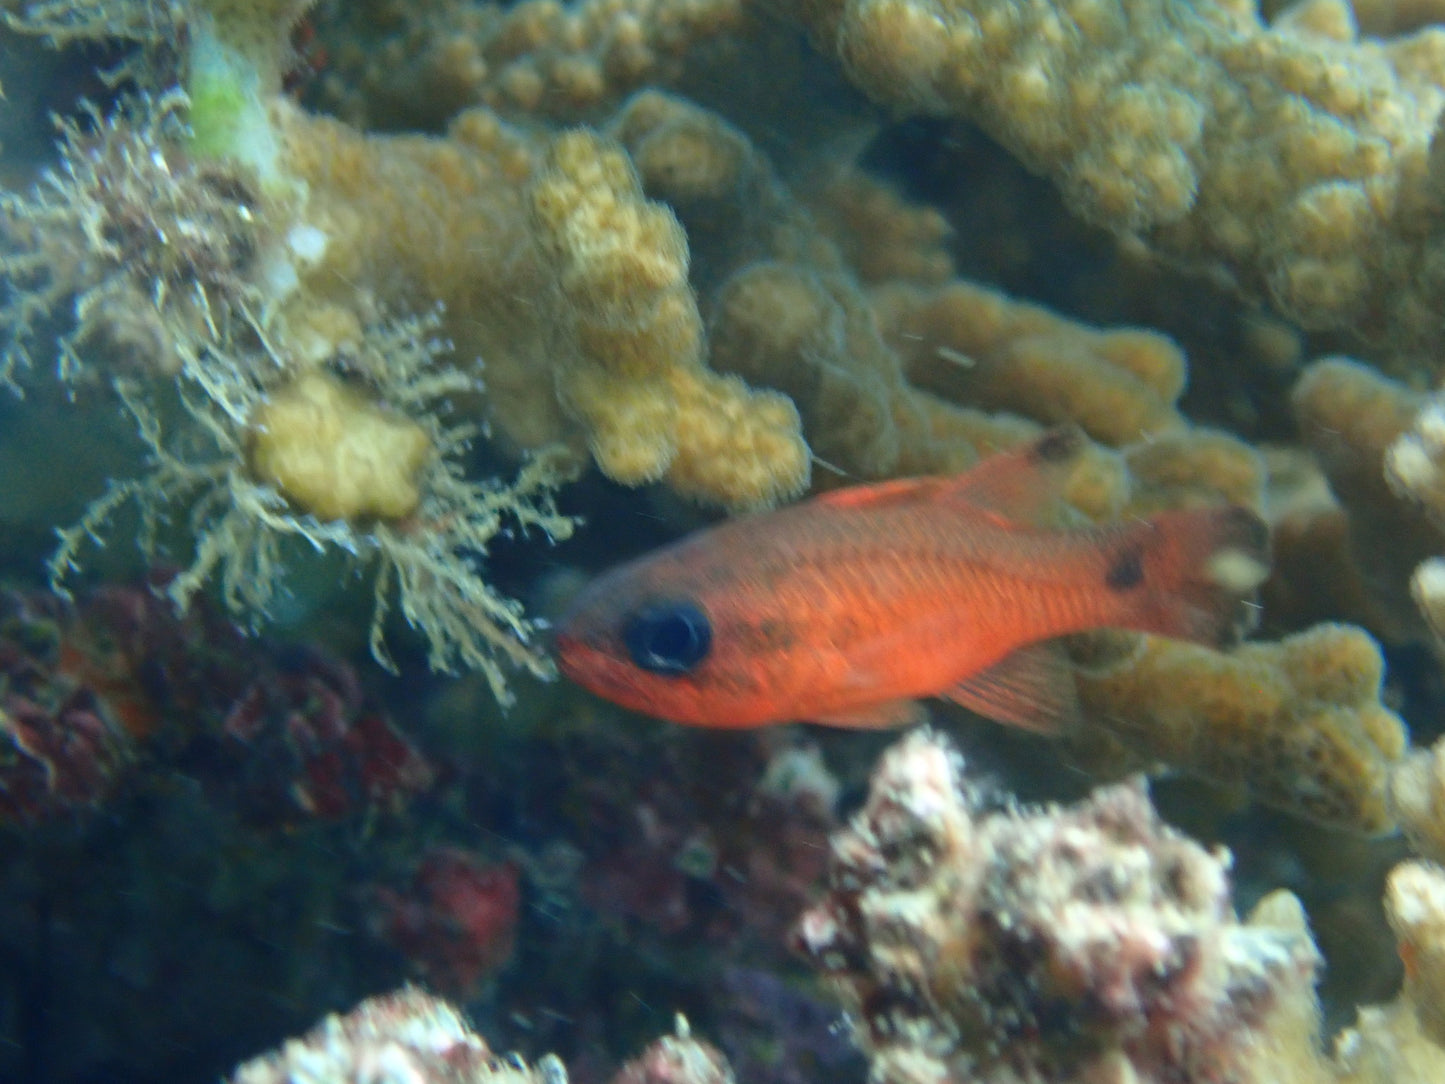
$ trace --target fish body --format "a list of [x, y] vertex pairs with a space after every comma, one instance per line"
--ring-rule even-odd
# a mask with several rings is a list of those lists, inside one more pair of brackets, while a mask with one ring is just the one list
[[946, 696], [998, 720], [1047, 731], [1066, 725], [1078, 714], [1072, 677], [1055, 637], [1096, 628], [1123, 627], [1208, 642], [1224, 642], [1240, 624], [1245, 599], [1267, 571], [1267, 530], [1257, 516], [1237, 506], [1180, 511], [1111, 526], [1052, 531], [1027, 522], [1056, 491], [1058, 467], [1073, 460], [1083, 440], [1075, 431], [1054, 431], [1023, 450], [994, 456], [959, 477], [908, 479], [840, 490], [781, 510], [717, 525], [604, 575], [583, 591], [558, 627], [560, 669], [579, 684], [623, 706], [676, 722], [713, 727], [750, 727], [796, 720], [851, 726], [887, 726], [915, 719], [919, 697]]

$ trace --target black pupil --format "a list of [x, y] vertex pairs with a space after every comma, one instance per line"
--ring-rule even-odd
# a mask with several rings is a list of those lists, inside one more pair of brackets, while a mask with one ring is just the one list
[[624, 630], [624, 640], [633, 662], [640, 668], [659, 674], [678, 675], [686, 673], [707, 656], [711, 642], [711, 627], [706, 615], [695, 603], [683, 601], [654, 604], [641, 609], [632, 616]]

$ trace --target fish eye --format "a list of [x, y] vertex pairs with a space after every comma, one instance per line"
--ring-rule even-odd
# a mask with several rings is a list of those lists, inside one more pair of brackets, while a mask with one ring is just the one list
[[707, 656], [711, 646], [712, 630], [706, 614], [695, 604], [689, 601], [675, 601], [654, 604], [641, 608], [629, 618], [623, 633], [623, 639], [633, 662], [643, 670], [666, 675], [680, 675], [686, 673]]

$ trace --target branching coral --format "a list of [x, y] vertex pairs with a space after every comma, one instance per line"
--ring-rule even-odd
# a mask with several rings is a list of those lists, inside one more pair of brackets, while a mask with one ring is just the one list
[[882, 339], [869, 300], [839, 251], [752, 141], [718, 115], [675, 96], [646, 91], [633, 97], [618, 113], [612, 127], [633, 156], [646, 192], [673, 205], [701, 254], [696, 270], [701, 306], [707, 315], [712, 364], [718, 369], [785, 392], [797, 406], [806, 433], [820, 460], [848, 477], [876, 478], [900, 474], [945, 472], [971, 464], [981, 451], [1016, 443], [1035, 430], [1021, 419], [995, 417], [939, 399], [908, 384], [897, 356]]
[[[790, 188], [749, 138], [718, 115], [671, 95], [644, 91], [618, 112], [612, 127], [632, 154], [647, 192], [675, 206], [698, 252], [699, 301], [707, 314], [714, 366], [787, 392], [798, 406], [807, 434], [820, 459], [850, 476], [865, 478], [959, 470], [983, 453], [1021, 441], [1034, 429], [1023, 418], [1046, 424], [1072, 420], [1106, 443], [1121, 444], [1183, 428], [1175, 406], [1186, 379], [1182, 351], [1163, 336], [1130, 329], [1100, 331], [953, 278], [951, 262], [940, 244], [940, 221], [852, 173], [832, 178], [821, 190]], [[881, 263], [855, 268], [848, 256], [868, 252]], [[865, 286], [885, 265], [897, 270], [887, 282]]]
[[444, 301], [446, 331], [461, 359], [481, 358], [487, 379], [486, 412], [499, 436], [524, 449], [559, 441], [587, 447], [604, 474], [626, 485], [663, 481], [692, 500], [734, 508], [765, 506], [797, 493], [809, 478], [809, 453], [789, 402], [708, 370], [701, 322], [688, 279], [688, 242], [668, 208], [645, 198], [623, 151], [591, 132], [563, 133], [551, 144], [478, 108], [457, 118], [446, 140], [362, 135], [338, 123], [287, 110], [282, 123], [288, 163], [310, 193], [302, 220], [326, 240], [317, 264], [302, 271], [301, 296], [346, 308], [360, 289], [403, 309]]
[[1389, 795], [1392, 811], [1415, 851], [1437, 862], [1445, 862], [1445, 738], [1428, 749], [1416, 749], [1395, 768], [1390, 777]]
[[[1423, 401], [1409, 429], [1400, 434], [1389, 447], [1384, 458], [1384, 474], [1391, 490], [1413, 510], [1418, 509], [1440, 534], [1439, 543], [1445, 548], [1445, 401], [1439, 392]], [[1410, 582], [1411, 595], [1440, 643], [1445, 643], [1445, 558], [1434, 556], [1421, 561], [1416, 567]]]
[[1099, 441], [1115, 446], [1139, 441], [1184, 425], [1175, 405], [1185, 386], [1186, 362], [1179, 348], [1162, 335], [1131, 329], [1099, 331], [970, 283], [954, 282], [930, 290], [900, 285], [876, 290], [872, 298], [886, 340], [899, 354], [909, 381], [950, 401], [967, 402], [986, 409], [1019, 412], [1047, 423], [1074, 422]]
[[1335, 1078], [1345, 1084], [1397, 1081], [1432, 1081], [1445, 1077], [1445, 1027], [1441, 1020], [1440, 997], [1445, 985], [1445, 962], [1441, 956], [1445, 943], [1445, 870], [1429, 863], [1408, 862], [1396, 867], [1388, 878], [1385, 895], [1386, 910], [1406, 972], [1402, 993], [1390, 1004], [1361, 1008], [1356, 1024], [1341, 1035], [1335, 1043]]
[[427, 127], [428, 120], [480, 102], [494, 108], [536, 115], [573, 116], [601, 109], [648, 83], [671, 83], [682, 76], [705, 44], [733, 37], [750, 24], [745, 5], [735, 0], [691, 0], [684, 4], [639, 0], [620, 3], [563, 5], [553, 0], [534, 0], [513, 5], [435, 3], [399, 5], [380, 19], [372, 12], [342, 13], [348, 29], [334, 62], [341, 75], [325, 86], [345, 115], [363, 117], [374, 127]]
[[[114, 162], [104, 176], [74, 176], [63, 204], [85, 203], [126, 236], [81, 239], [76, 249], [90, 263], [52, 282], [26, 282], [37, 247], [21, 232], [22, 258], [13, 269], [23, 308], [11, 321], [23, 331], [71, 291], [84, 299], [83, 324], [114, 336], [123, 311], [95, 311], [99, 302], [152, 284], [144, 268], [96, 269], [130, 239], [179, 266], [162, 268], [168, 288], [200, 292], [210, 285], [198, 246], [226, 225], [202, 213], [190, 175], [220, 176], [245, 196], [253, 237], [233, 251], [250, 262], [222, 291], [264, 318], [278, 354], [323, 357], [338, 345], [333, 326], [319, 327], [315, 307], [360, 321], [375, 301], [390, 312], [421, 312], [440, 302], [446, 306], [445, 327], [465, 364], [479, 355], [489, 367], [490, 414], [503, 433], [528, 450], [582, 435], [605, 473], [632, 486], [661, 479], [696, 500], [738, 508], [764, 506], [797, 493], [809, 478], [809, 454], [788, 401], [707, 371], [700, 319], [687, 282], [687, 241], [667, 209], [644, 199], [623, 152], [581, 132], [558, 138], [543, 161], [544, 142], [479, 111], [457, 119], [449, 140], [370, 137], [291, 107], [279, 97], [278, 44], [265, 47], [263, 29], [289, 18], [199, 2], [192, 14], [187, 95], [173, 94], [176, 132], [141, 123], [144, 145], [130, 153], [131, 120], [119, 119], [93, 145]], [[109, 195], [108, 180], [122, 193], [172, 192], [204, 236], [172, 241], [165, 203], [157, 220]], [[12, 219], [33, 220], [38, 200], [14, 202]], [[129, 169], [149, 149], [156, 162]], [[86, 165], [79, 147], [68, 162]]]
[[1390, 772], [1405, 751], [1408, 736], [1400, 719], [1379, 702], [1384, 663], [1373, 640], [1360, 630], [1342, 626], [1320, 626], [1276, 643], [1246, 644], [1227, 655], [1189, 644], [1150, 638], [1122, 664], [1079, 675], [1080, 695], [1094, 724], [1118, 738], [1146, 764], [1153, 760], [1224, 783], [1245, 785], [1258, 799], [1357, 831], [1378, 833], [1395, 827], [1385, 796]]
[[1422, 625], [1411, 596], [1429, 622], [1438, 619], [1429, 560], [1445, 546], [1436, 511], [1434, 492], [1437, 482], [1431, 409], [1425, 397], [1355, 361], [1335, 358], [1318, 361], [1308, 368], [1293, 391], [1293, 403], [1305, 441], [1311, 446], [1336, 498], [1349, 515], [1350, 554], [1372, 594], [1393, 620], [1400, 635], [1417, 635]]
[[1445, 38], [1432, 28], [1390, 43], [1358, 41], [1345, 4], [1300, 5], [1300, 16], [1266, 27], [1252, 4], [1218, 2], [1184, 5], [1165, 0], [973, 1], [950, 5], [927, 0], [801, 0], [793, 6], [826, 52], [837, 52], [855, 80], [880, 99], [903, 108], [975, 118], [1029, 166], [1052, 175], [1078, 212], [1121, 233], [1141, 237], [1158, 250], [1224, 271], [1254, 296], [1270, 296], [1292, 317], [1310, 326], [1343, 327], [1413, 349], [1440, 342], [1437, 313], [1445, 290], [1445, 264], [1441, 263], [1436, 122], [1444, 104]]
[[1445, 872], [1438, 866], [1421, 862], [1409, 862], [1394, 868], [1388, 880], [1385, 900], [1390, 924], [1398, 940], [1405, 965], [1405, 981], [1401, 999], [1413, 1004], [1421, 1032], [1439, 1047], [1445, 1047]]
[[713, 375], [702, 367], [703, 324], [687, 282], [687, 239], [675, 217], [663, 206], [647, 202], [625, 152], [581, 130], [557, 136], [529, 195], [532, 218], [574, 322], [580, 360], [562, 379], [566, 400], [585, 422], [594, 456], [606, 474], [630, 485], [665, 477], [682, 493], [743, 508], [770, 505], [799, 493], [808, 483], [810, 464], [795, 407], [781, 394], [749, 390], [739, 379]]

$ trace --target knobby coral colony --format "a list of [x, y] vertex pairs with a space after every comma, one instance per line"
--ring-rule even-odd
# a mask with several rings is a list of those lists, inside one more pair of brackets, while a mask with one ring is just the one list
[[[112, 389], [137, 424], [150, 473], [115, 482], [62, 537], [50, 568], [61, 591], [101, 531], [133, 504], [147, 554], [189, 538], [167, 594], [182, 609], [213, 583], [232, 613], [254, 624], [274, 608], [287, 561], [301, 542], [375, 568], [374, 655], [388, 663], [383, 621], [395, 598], [441, 670], [476, 669], [505, 701], [508, 663], [549, 675], [534, 620], [484, 578], [480, 560], [502, 531], [571, 532], [552, 495], [580, 464], [732, 513], [767, 507], [848, 481], [951, 472], [1067, 421], [1093, 439], [1065, 486], [1058, 522], [1103, 521], [1223, 500], [1255, 508], [1273, 525], [1277, 567], [1262, 592], [1261, 638], [1232, 652], [1135, 635], [1100, 634], [1071, 644], [1086, 725], [1063, 742], [1068, 758], [1100, 777], [1172, 769], [1361, 839], [1401, 833], [1419, 857], [1390, 876], [1385, 907], [1405, 965], [1405, 993], [1362, 1017], [1325, 1059], [1311, 1002], [1316, 959], [1296, 903], [1271, 896], [1241, 925], [1227, 896], [1226, 861], [1160, 824], [1135, 784], [1101, 792], [1073, 811], [991, 812], [943, 744], [917, 737], [885, 760], [863, 817], [836, 839], [829, 895], [805, 917], [798, 941], [839, 989], [878, 1080], [1445, 1080], [1439, 1012], [1445, 843], [1445, 746], [1414, 748], [1384, 686], [1386, 646], [1440, 645], [1445, 623], [1445, 421], [1435, 392], [1445, 295], [1444, 8], [1430, 1], [1214, 0], [602, 0], [326, 5], [291, 0], [7, 0], [9, 90], [40, 40], [121, 42], [110, 105], [84, 105], [60, 125], [57, 163], [27, 192], [0, 195], [5, 383], [34, 390], [51, 364], [71, 390]], [[1211, 365], [1192, 412], [1277, 441], [1258, 445], [1186, 417], [1183, 349], [1151, 330], [1095, 328], [958, 276], [949, 229], [985, 221], [977, 251], [1026, 264], [1037, 200], [1002, 193], [986, 169], [919, 206], [865, 168], [881, 120], [888, 112], [947, 119], [940, 160], [973, 143], [966, 120], [1058, 187], [1071, 210], [1120, 240], [1120, 294], [1136, 279], [1185, 308], [1198, 290], [1162, 267], [1182, 265], [1233, 297], [1231, 341], [1199, 343]], [[90, 700], [39, 701], [7, 688], [3, 719], [28, 808], [87, 803], [48, 800], [35, 763], [120, 765], [112, 725]], [[482, 437], [522, 462], [511, 483], [468, 477], [468, 445]], [[285, 89], [303, 36], [327, 57], [304, 108]], [[1307, 332], [1362, 357], [1305, 362]], [[440, 1008], [420, 1006], [460, 1042], [475, 1041]]]

